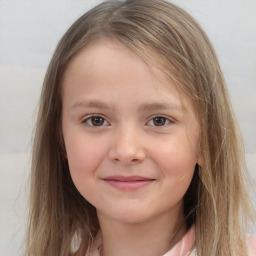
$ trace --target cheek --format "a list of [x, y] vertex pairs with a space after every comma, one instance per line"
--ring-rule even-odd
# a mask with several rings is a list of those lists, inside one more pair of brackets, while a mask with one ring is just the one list
[[197, 163], [196, 151], [192, 149], [190, 143], [184, 138], [180, 137], [172, 141], [161, 146], [161, 151], [160, 149], [155, 152], [155, 160], [160, 168], [161, 174], [170, 187], [173, 187], [182, 193], [182, 191], [187, 189], [192, 179], [196, 163]]
[[67, 138], [65, 142], [66, 149], [70, 172], [73, 181], [78, 189], [82, 187], [84, 183], [88, 182], [98, 174], [96, 172], [98, 167], [102, 161], [104, 157], [103, 153], [104, 149], [96, 142], [91, 143], [90, 138], [84, 138], [80, 136], [72, 136], [71, 140]]
[[161, 164], [161, 173], [163, 176], [163, 180], [164, 186], [166, 189], [164, 193], [170, 195], [170, 199], [170, 204], [174, 204], [176, 202], [180, 201], [184, 196], [192, 180], [196, 164], [196, 159], [195, 154], [191, 154], [191, 151], [181, 146], [175, 146], [174, 148], [170, 148], [161, 156], [159, 164]]
[[158, 163], [163, 166], [163, 169], [168, 170], [170, 170], [175, 173], [181, 173], [188, 171], [192, 168], [193, 169], [197, 161], [197, 155], [195, 150], [192, 150], [189, 144], [185, 142], [182, 142], [182, 140], [176, 140], [178, 141], [173, 141], [170, 143], [165, 143], [167, 144], [161, 146], [161, 149], [157, 150], [155, 153], [155, 159], [157, 159]]

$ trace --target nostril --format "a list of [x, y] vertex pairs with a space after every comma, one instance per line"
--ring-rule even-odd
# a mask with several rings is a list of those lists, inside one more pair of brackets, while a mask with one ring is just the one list
[[129, 160], [128, 159], [127, 164], [137, 164], [141, 162], [143, 160], [135, 158], [133, 159]]

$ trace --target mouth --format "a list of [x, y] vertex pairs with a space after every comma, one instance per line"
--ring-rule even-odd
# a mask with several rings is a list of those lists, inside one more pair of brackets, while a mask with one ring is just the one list
[[115, 188], [121, 190], [134, 190], [142, 188], [149, 185], [153, 182], [155, 181], [155, 179], [147, 178], [148, 177], [134, 176], [127, 176], [129, 177], [121, 176], [110, 176], [103, 179], [106, 183]]

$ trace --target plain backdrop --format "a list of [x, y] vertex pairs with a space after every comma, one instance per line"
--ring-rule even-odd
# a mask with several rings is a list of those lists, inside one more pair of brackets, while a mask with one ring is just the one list
[[[0, 255], [11, 256], [22, 255], [23, 237], [24, 236], [27, 190], [27, 179], [29, 171], [31, 139], [38, 101], [45, 71], [58, 41], [63, 34], [72, 23], [89, 8], [102, 1], [92, 0], [61, 0], [57, 1], [43, 0], [0, 0]], [[215, 48], [227, 82], [236, 114], [244, 136], [246, 145], [246, 154], [249, 170], [256, 179], [256, 14], [256, 0], [177, 0], [172, 1], [185, 9], [198, 20], [210, 38]]]

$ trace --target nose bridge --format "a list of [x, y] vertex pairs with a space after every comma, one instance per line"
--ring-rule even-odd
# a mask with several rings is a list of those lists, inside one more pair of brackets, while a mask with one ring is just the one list
[[127, 164], [131, 164], [141, 162], [145, 157], [145, 152], [141, 133], [139, 127], [137, 127], [136, 123], [130, 123], [122, 124], [115, 130], [113, 138], [112, 145], [110, 149], [110, 158], [115, 161], [120, 163]]

